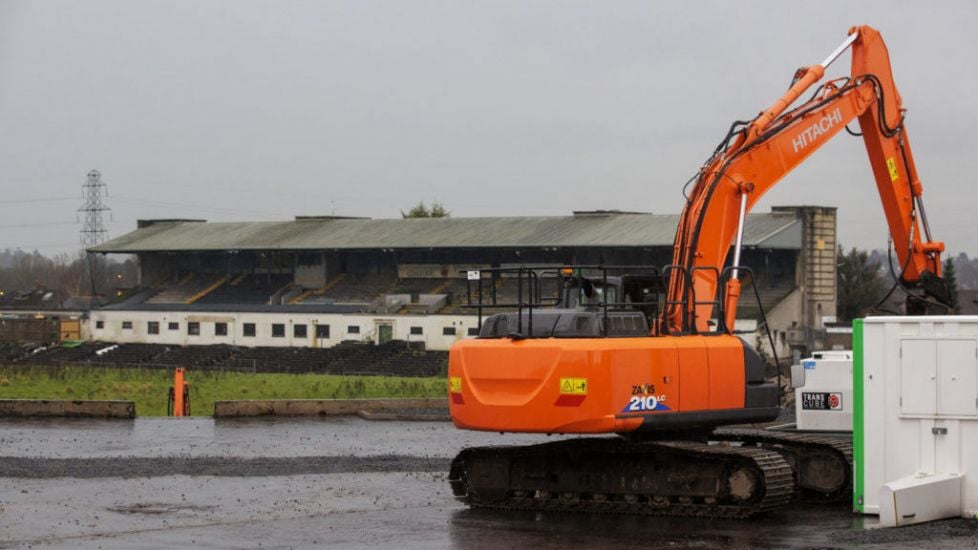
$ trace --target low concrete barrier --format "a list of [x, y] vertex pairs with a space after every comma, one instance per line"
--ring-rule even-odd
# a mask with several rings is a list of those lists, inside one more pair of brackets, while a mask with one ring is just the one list
[[135, 418], [135, 404], [131, 401], [35, 400], [20, 399], [6, 399], [0, 401], [0, 417], [76, 417], [99, 418]]
[[214, 407], [214, 417], [286, 416], [315, 416], [358, 415], [363, 411], [369, 412], [392, 411], [406, 411], [412, 409], [448, 409], [448, 398], [415, 398], [413, 399], [345, 399], [323, 400], [280, 400], [216, 401]]
[[357, 415], [366, 420], [377, 421], [424, 421], [429, 422], [436, 421], [451, 422], [451, 416], [447, 411], [443, 413], [430, 413], [406, 411], [404, 412], [376, 412], [360, 411]]

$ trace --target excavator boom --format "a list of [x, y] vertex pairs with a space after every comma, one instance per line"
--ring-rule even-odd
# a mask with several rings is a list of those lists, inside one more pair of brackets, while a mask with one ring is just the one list
[[[673, 264], [681, 267], [688, 276], [670, 278], [669, 307], [665, 310], [661, 325], [671, 332], [707, 332], [714, 313], [714, 305], [704, 297], [715, 297], [731, 245], [736, 241], [734, 269], [739, 261], [739, 245], [744, 219], [760, 198], [796, 167], [858, 118], [860, 127], [902, 274], [902, 284], [921, 288], [926, 296], [947, 304], [947, 296], [940, 278], [943, 243], [932, 240], [922, 204], [922, 188], [910, 150], [901, 98], [894, 83], [887, 50], [877, 30], [864, 26], [851, 28], [849, 38], [821, 64], [799, 69], [789, 90], [751, 122], [733, 131], [700, 170], [682, 215], [674, 243]], [[827, 66], [846, 48], [852, 47], [852, 75], [821, 84], [807, 101], [790, 110], [786, 109], [821, 79]], [[723, 303], [723, 328], [732, 331], [739, 291], [736, 269], [731, 271]]]

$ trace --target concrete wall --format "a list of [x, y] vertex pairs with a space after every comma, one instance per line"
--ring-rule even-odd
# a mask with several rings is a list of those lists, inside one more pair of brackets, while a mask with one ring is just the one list
[[[395, 315], [296, 313], [226, 313], [119, 311], [93, 311], [88, 322], [92, 340], [122, 343], [154, 343], [176, 345], [200, 345], [225, 344], [248, 347], [264, 346], [277, 347], [331, 347], [345, 340], [378, 341], [380, 325], [391, 325], [393, 339], [425, 343], [428, 350], [447, 350], [457, 340], [467, 337], [469, 328], [477, 328], [477, 317], [465, 315]], [[316, 338], [318, 325], [329, 325], [329, 338]], [[296, 337], [294, 325], [306, 324], [306, 337]], [[216, 335], [216, 323], [227, 323], [227, 335]], [[284, 337], [273, 336], [273, 324], [283, 324]], [[255, 336], [244, 336], [245, 324], [255, 324]], [[188, 334], [188, 323], [198, 323], [199, 335]], [[149, 322], [159, 323], [159, 334], [149, 334]], [[455, 334], [444, 334], [446, 328], [454, 330]], [[421, 334], [412, 333], [412, 329], [420, 328]], [[176, 329], [170, 329], [170, 323], [176, 323]], [[132, 328], [122, 328], [126, 322]]]
[[0, 401], [0, 417], [78, 417], [101, 418], [135, 418], [135, 404], [131, 401], [88, 401], [8, 399]]

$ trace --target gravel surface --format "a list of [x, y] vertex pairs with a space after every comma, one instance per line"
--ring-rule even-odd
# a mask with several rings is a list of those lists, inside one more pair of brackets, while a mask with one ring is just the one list
[[978, 548], [978, 522], [974, 519], [958, 518], [897, 528], [835, 531], [830, 538], [833, 543], [850, 547], [872, 545], [884, 545], [891, 547], [902, 545], [919, 548], [925, 546], [932, 548], [936, 546], [958, 548]]
[[86, 479], [116, 477], [125, 478], [170, 476], [174, 475], [248, 477], [283, 476], [310, 474], [360, 473], [375, 472], [431, 472], [448, 471], [451, 459], [389, 455], [368, 457], [339, 456], [254, 458], [248, 459], [210, 457], [187, 458], [183, 457], [148, 457], [85, 459], [51, 459], [0, 457], [0, 478], [69, 478]]
[[452, 458], [462, 447], [479, 445], [522, 444], [555, 440], [559, 437], [536, 434], [504, 434], [458, 430], [449, 422], [384, 422], [370, 421], [354, 416], [339, 417], [214, 419], [209, 417], [167, 418], [149, 417], [130, 420], [62, 419], [0, 419], [0, 456], [59, 458], [150, 457], [168, 456], [250, 458], [325, 456], [349, 455], [353, 456], [406, 455], [410, 456]]
[[853, 515], [847, 505], [794, 505], [747, 521], [730, 521], [597, 515], [508, 513], [467, 509], [453, 498], [445, 476], [452, 456], [462, 447], [473, 445], [521, 444], [554, 440], [544, 436], [462, 432], [443, 422], [380, 422], [349, 418], [215, 420], [203, 418], [120, 421], [59, 419], [0, 421], [0, 548], [125, 548], [195, 547], [210, 548], [365, 548], [392, 547], [402, 550], [437, 548], [620, 548], [636, 546], [687, 548], [978, 548], [978, 521], [957, 519], [895, 529], [876, 529], [876, 518]]

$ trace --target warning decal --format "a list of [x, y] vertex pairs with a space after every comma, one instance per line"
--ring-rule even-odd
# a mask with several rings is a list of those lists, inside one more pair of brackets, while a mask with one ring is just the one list
[[899, 178], [895, 161], [893, 157], [886, 158], [886, 164], [890, 175], [891, 181], [895, 181]]
[[587, 378], [560, 378], [560, 394], [579, 395], [587, 395]]

